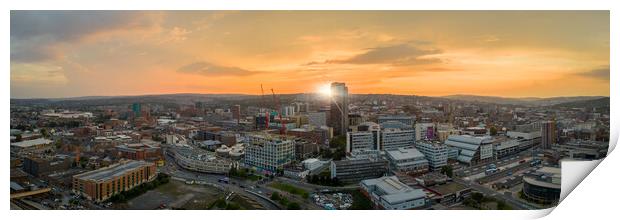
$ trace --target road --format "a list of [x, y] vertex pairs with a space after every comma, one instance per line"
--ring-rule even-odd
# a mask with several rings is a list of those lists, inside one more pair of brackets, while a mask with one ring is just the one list
[[521, 201], [512, 197], [513, 196], [508, 196], [493, 190], [489, 188], [471, 181], [465, 181], [457, 178], [455, 181], [462, 184], [466, 185], [477, 191], [482, 193], [488, 196], [493, 197], [497, 199], [505, 202], [509, 205], [513, 207], [514, 209], [523, 210], [527, 210], [538, 209], [538, 208]]
[[[507, 158], [495, 160], [480, 164], [468, 167], [455, 170], [455, 174], [460, 177], [463, 177], [474, 176], [478, 174], [484, 173], [486, 170], [486, 166], [490, 164], [494, 164], [498, 167], [500, 167], [513, 163], [517, 162], [521, 160], [528, 159], [530, 155], [529, 151], [523, 151], [518, 155]], [[524, 152], [528, 152], [529, 153], [524, 153]]]
[[[295, 202], [299, 204], [300, 205], [302, 209], [313, 210], [323, 210], [323, 208], [315, 204], [311, 199], [307, 198], [304, 199], [302, 196], [298, 195], [292, 194], [288, 192], [267, 186], [265, 186], [264, 189], [269, 189], [273, 191], [277, 191], [280, 195], [281, 197], [285, 197], [291, 202]], [[277, 181], [302, 189], [310, 193], [314, 192], [314, 189], [304, 188], [306, 187], [301, 187], [290, 182], [279, 181], [287, 178], [279, 178]]]
[[[166, 163], [164, 167], [159, 168], [161, 172], [180, 179], [198, 181], [205, 182], [209, 184], [220, 186], [227, 191], [233, 192], [237, 194], [245, 196], [257, 202], [267, 209], [276, 210], [281, 209], [281, 207], [274, 205], [273, 202], [266, 199], [266, 195], [272, 192], [270, 189], [256, 189], [251, 181], [243, 180], [235, 178], [230, 178], [230, 183], [228, 184], [219, 182], [220, 179], [226, 177], [226, 175], [220, 174], [212, 174], [196, 172], [184, 169], [177, 165], [173, 158], [166, 154]], [[265, 198], [257, 196], [251, 193], [246, 192], [246, 189], [255, 193], [265, 195]]]
[[312, 192], [324, 190], [336, 191], [353, 190], [357, 189], [360, 187], [358, 185], [354, 185], [339, 187], [327, 186], [317, 185], [291, 179], [282, 177], [277, 177], [277, 179], [283, 182], [296, 186], [296, 187], [305, 189], [310, 192]]

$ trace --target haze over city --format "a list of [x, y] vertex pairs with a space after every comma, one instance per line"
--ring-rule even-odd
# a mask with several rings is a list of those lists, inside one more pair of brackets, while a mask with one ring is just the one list
[[394, 12], [368, 11], [359, 12], [343, 11], [245, 11], [122, 11], [11, 11], [11, 98], [43, 98], [181, 93], [227, 93], [260, 94], [260, 84], [281, 94], [319, 92], [332, 82], [346, 82], [352, 94], [411, 94], [429, 96], [461, 94], [514, 97], [609, 96], [609, 11], [504, 11], [500, 12], [464, 11], [398, 11]]

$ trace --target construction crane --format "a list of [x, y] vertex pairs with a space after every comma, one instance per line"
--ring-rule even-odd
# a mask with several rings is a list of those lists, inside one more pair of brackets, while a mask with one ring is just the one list
[[286, 134], [286, 129], [283, 118], [281, 112], [282, 111], [281, 108], [279, 100], [277, 99], [274, 91], [273, 88], [271, 89], [274, 103], [274, 108], [276, 108], [278, 115], [278, 116], [280, 119], [281, 125], [280, 134]]
[[260, 105], [261, 109], [265, 109], [265, 129], [267, 130], [269, 127], [269, 120], [270, 114], [269, 116], [269, 111], [266, 110], [264, 106], [265, 106], [264, 102], [264, 91], [262, 83], [261, 85], [261, 103]]

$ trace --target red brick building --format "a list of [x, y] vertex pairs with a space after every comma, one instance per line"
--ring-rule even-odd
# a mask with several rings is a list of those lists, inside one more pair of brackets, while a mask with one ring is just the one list
[[155, 161], [163, 158], [161, 148], [159, 147], [152, 146], [148, 144], [142, 143], [134, 143], [132, 144], [125, 144], [117, 146], [116, 149], [118, 152], [120, 157], [133, 160], [140, 160]]
[[153, 181], [157, 176], [156, 164], [144, 161], [128, 160], [124, 160], [110, 166], [80, 174], [73, 176], [73, 192], [94, 201], [104, 201], [121, 192], [129, 190], [143, 183]]

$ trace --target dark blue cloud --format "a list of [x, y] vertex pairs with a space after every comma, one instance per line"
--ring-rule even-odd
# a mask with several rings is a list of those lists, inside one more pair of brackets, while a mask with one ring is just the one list
[[148, 12], [130, 11], [11, 11], [10, 18], [11, 61], [20, 62], [34, 62], [57, 58], [59, 55], [54, 46], [60, 43], [71, 43], [93, 34], [105, 31], [121, 29], [138, 28], [145, 28], [153, 25], [154, 21], [147, 16], [143, 16]]
[[597, 79], [610, 81], [610, 68], [608, 67], [604, 67], [606, 68], [602, 68], [589, 71], [588, 72], [578, 73], [578, 75], [585, 77], [587, 77]]
[[396, 44], [398, 45], [370, 48], [366, 49], [366, 52], [356, 55], [347, 59], [339, 60], [329, 60], [324, 63], [334, 63], [357, 64], [382, 64], [405, 65], [415, 65], [442, 62], [438, 59], [421, 58], [422, 56], [440, 54], [443, 52], [438, 49], [424, 49], [411, 44]]

